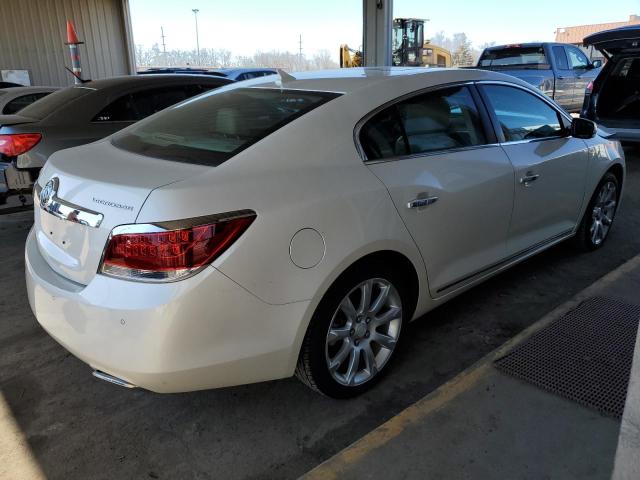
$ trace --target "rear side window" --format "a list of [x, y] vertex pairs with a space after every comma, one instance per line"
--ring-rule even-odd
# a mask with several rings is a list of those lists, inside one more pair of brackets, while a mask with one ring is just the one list
[[60, 108], [78, 99], [95, 91], [94, 88], [79, 86], [75, 86], [59, 90], [48, 95], [37, 102], [33, 103], [21, 110], [20, 114], [26, 117], [37, 119], [43, 119], [56, 111]]
[[48, 95], [48, 92], [40, 92], [21, 96], [15, 98], [6, 104], [2, 111], [2, 114], [13, 114], [19, 111], [38, 100]]
[[519, 88], [494, 85], [483, 85], [482, 87], [494, 110], [505, 137], [505, 141], [517, 141], [561, 136], [564, 132], [559, 113], [549, 105], [538, 97]]
[[180, 102], [196, 93], [194, 91], [190, 96], [184, 87], [163, 87], [127, 94], [119, 98], [106, 107], [94, 117], [93, 122], [101, 122], [136, 121], [140, 120], [170, 106]]
[[564, 47], [560, 46], [553, 46], [553, 52], [557, 68], [564, 70], [568, 70], [569, 68], [567, 58]]
[[520, 66], [527, 68], [533, 68], [548, 69], [550, 67], [542, 46], [530, 47], [511, 46], [504, 48], [485, 50], [482, 55], [479, 63], [481, 67]]
[[481, 145], [486, 144], [486, 138], [478, 110], [469, 89], [465, 86], [448, 88], [416, 96], [400, 102], [375, 115], [360, 130], [360, 141], [368, 160], [381, 159], [410, 154], [420, 154]]
[[214, 92], [169, 109], [162, 114], [144, 121], [125, 131], [115, 135], [112, 139], [114, 145], [125, 150], [161, 159], [216, 166], [290, 122], [339, 95], [334, 93], [277, 89], [251, 88], [239, 88], [220, 92]]

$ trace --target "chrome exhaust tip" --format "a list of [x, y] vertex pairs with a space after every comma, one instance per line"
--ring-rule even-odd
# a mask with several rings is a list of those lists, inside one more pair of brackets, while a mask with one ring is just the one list
[[126, 381], [116, 377], [108, 374], [99, 370], [94, 370], [92, 373], [93, 376], [104, 381], [126, 388], [132, 389], [133, 388], [137, 388], [137, 386]]

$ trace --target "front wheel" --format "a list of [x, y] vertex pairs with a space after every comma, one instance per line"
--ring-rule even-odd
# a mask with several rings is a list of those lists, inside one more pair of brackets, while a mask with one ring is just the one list
[[345, 276], [336, 282], [321, 301], [314, 315], [304, 340], [296, 372], [297, 377], [314, 390], [335, 398], [346, 398], [358, 395], [372, 387], [387, 369], [399, 342], [402, 325], [407, 313], [404, 307], [410, 303], [404, 294], [405, 290], [402, 278], [390, 268], [380, 265], [361, 269]]
[[619, 182], [616, 176], [611, 173], [607, 173], [603, 177], [595, 191], [586, 210], [573, 242], [580, 248], [590, 251], [600, 248], [604, 243], [607, 238], [614, 221], [620, 194]]

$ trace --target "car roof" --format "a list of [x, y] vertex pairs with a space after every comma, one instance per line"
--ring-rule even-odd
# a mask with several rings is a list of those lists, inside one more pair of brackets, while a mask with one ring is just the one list
[[275, 73], [277, 69], [267, 67], [261, 68], [237, 68], [230, 67], [226, 68], [217, 68], [212, 71], [228, 74], [229, 73], [246, 73], [257, 72], [270, 71]]
[[139, 75], [133, 75], [119, 76], [96, 80], [92, 80], [84, 83], [73, 86], [98, 90], [109, 88], [140, 86], [152, 86], [156, 84], [178, 83], [182, 82], [187, 83], [194, 83], [201, 82], [221, 85], [229, 82], [229, 80], [216, 76], [192, 74], [169, 74]]
[[361, 67], [330, 70], [307, 71], [275, 76], [268, 76], [242, 82], [237, 87], [244, 87], [281, 88], [345, 93], [349, 93], [381, 83], [392, 83], [408, 76], [423, 76], [425, 87], [460, 81], [493, 80], [500, 81], [506, 81], [523, 85], [529, 85], [524, 82], [511, 76], [485, 70], [473, 69], [406, 67]]
[[566, 45], [572, 46], [569, 44], [557, 42], [525, 42], [523, 43], [517, 43], [498, 45], [488, 47], [484, 50], [496, 50], [508, 48], [532, 48], [541, 47], [545, 45], [554, 46], [568, 46]]

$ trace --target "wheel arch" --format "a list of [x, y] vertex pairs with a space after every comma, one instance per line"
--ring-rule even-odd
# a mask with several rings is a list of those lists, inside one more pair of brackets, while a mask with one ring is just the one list
[[393, 262], [410, 278], [407, 284], [411, 301], [409, 308], [411, 312], [410, 320], [414, 318], [417, 312], [422, 313], [431, 300], [428, 296], [428, 282], [424, 264], [417, 250], [407, 249], [405, 244], [393, 246], [371, 245], [367, 248], [353, 255], [344, 261], [318, 290], [317, 294], [311, 301], [298, 332], [290, 361], [290, 369], [292, 374], [295, 369], [304, 339], [314, 313], [325, 296], [338, 281], [363, 264], [372, 261]]

